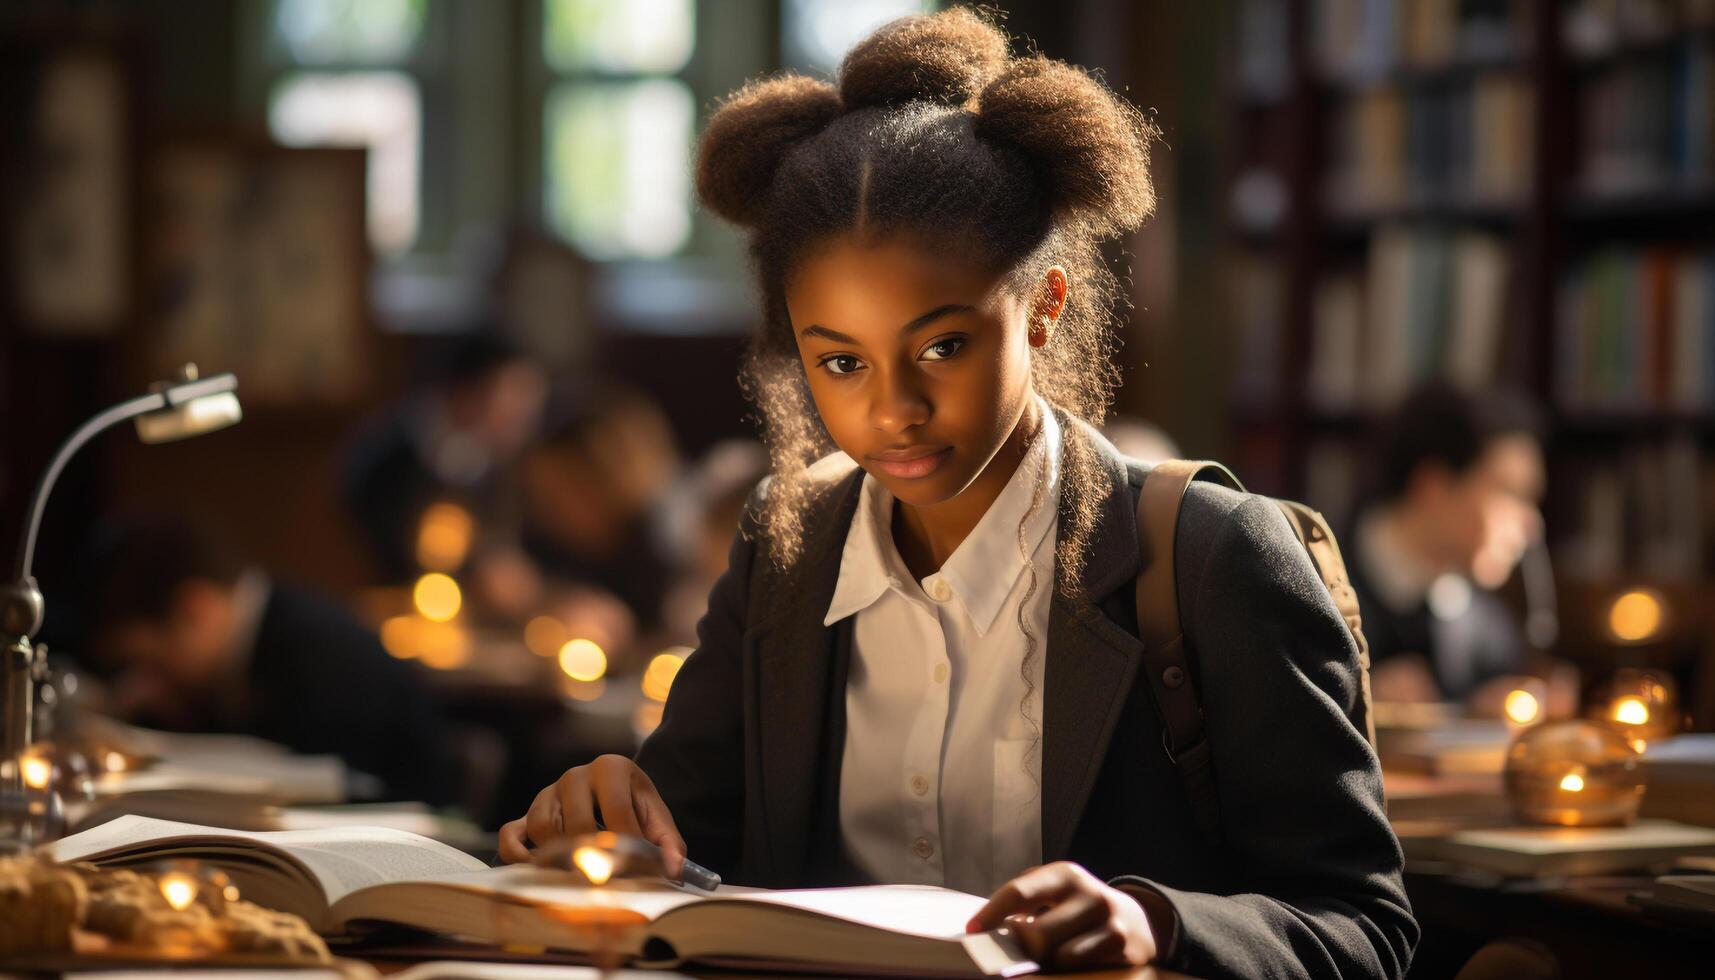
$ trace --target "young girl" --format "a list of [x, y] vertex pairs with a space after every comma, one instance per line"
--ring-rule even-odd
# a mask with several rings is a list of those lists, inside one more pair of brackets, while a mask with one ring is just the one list
[[1195, 483], [1182, 506], [1175, 555], [1179, 599], [1218, 788], [1220, 840], [1207, 839], [1194, 818], [1139, 659], [1133, 585], [1142, 563], [1136, 508], [1144, 467], [1121, 457], [1096, 431], [1117, 379], [1109, 358], [1117, 284], [1100, 259], [1098, 243], [1136, 228], [1152, 210], [1147, 122], [1093, 78], [1061, 62], [1010, 54], [1003, 34], [959, 7], [886, 25], [847, 56], [836, 86], [794, 75], [746, 86], [716, 112], [699, 147], [698, 190], [708, 208], [750, 230], [766, 315], [743, 378], [763, 417], [775, 471], [755, 496], [658, 729], [633, 761], [609, 756], [567, 772], [501, 833], [503, 857], [525, 861], [533, 846], [604, 825], [660, 844], [673, 874], [687, 854], [737, 883], [785, 888], [876, 881], [941, 884], [993, 897], [969, 928], [990, 929], [1010, 917], [1031, 954], [1053, 968], [1160, 963], [1201, 976], [1401, 976], [1418, 935], [1401, 883], [1401, 851], [1384, 817], [1377, 760], [1349, 718], [1358, 697], [1358, 657], [1340, 615], [1279, 511], [1267, 500]]

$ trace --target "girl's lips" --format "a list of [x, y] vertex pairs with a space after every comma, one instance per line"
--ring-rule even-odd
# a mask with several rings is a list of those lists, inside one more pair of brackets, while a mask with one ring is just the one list
[[932, 453], [907, 459], [892, 459], [871, 457], [874, 463], [891, 476], [903, 479], [917, 479], [925, 477], [936, 471], [951, 455], [952, 446]]

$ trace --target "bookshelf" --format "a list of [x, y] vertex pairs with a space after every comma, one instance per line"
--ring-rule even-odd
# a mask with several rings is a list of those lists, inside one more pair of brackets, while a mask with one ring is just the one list
[[1234, 348], [1235, 462], [1254, 488], [1307, 499], [1342, 527], [1350, 515], [1371, 426], [1415, 381], [1442, 376], [1475, 387], [1510, 386], [1534, 395], [1550, 417], [1548, 521], [1551, 547], [1562, 580], [1598, 590], [1637, 581], [1703, 590], [1715, 570], [1715, 0], [1235, 0], [1223, 221], [1232, 277], [1228, 314]]

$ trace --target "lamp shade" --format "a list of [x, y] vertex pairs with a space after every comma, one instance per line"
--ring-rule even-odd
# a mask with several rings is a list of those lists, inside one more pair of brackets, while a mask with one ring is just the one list
[[180, 440], [214, 431], [233, 425], [242, 420], [242, 409], [234, 392], [227, 391], [201, 396], [167, 408], [137, 416], [134, 424], [140, 440], [145, 443], [156, 444]]

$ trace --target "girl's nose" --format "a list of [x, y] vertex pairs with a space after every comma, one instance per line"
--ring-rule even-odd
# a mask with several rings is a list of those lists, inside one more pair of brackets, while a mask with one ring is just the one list
[[870, 408], [871, 425], [878, 430], [890, 434], [898, 434], [927, 421], [931, 413], [930, 406], [920, 387], [916, 385], [909, 371], [883, 372], [879, 370], [878, 386]]

